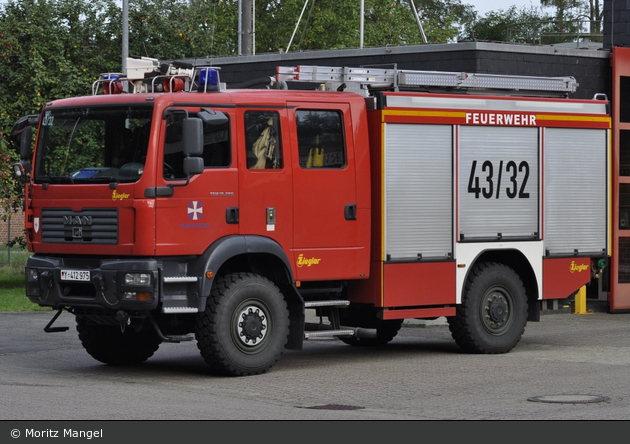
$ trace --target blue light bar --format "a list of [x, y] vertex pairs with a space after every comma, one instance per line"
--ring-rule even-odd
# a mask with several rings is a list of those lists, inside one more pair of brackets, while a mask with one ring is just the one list
[[214, 91], [218, 91], [219, 87], [219, 80], [218, 71], [214, 69], [208, 68], [204, 68], [199, 71], [199, 92]]

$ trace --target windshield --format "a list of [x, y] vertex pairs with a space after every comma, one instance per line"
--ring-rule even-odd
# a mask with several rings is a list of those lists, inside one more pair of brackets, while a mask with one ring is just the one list
[[44, 111], [38, 142], [37, 157], [35, 161], [34, 181], [38, 183], [67, 184], [85, 183], [133, 182], [138, 180], [143, 173], [148, 144], [153, 109], [151, 105], [132, 106], [98, 106], [52, 109]]

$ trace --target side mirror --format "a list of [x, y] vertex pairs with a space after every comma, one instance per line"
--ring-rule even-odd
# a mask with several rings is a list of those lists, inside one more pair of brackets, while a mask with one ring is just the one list
[[184, 143], [183, 152], [186, 157], [195, 156], [201, 156], [203, 153], [203, 121], [199, 118], [187, 118], [182, 122], [183, 138], [183, 145]]
[[32, 126], [28, 126], [24, 128], [21, 134], [20, 145], [20, 160], [31, 160], [32, 156]]
[[204, 171], [204, 165], [203, 158], [199, 157], [186, 157], [183, 161], [183, 172], [189, 176], [200, 174]]
[[39, 115], [33, 114], [34, 115], [29, 115], [21, 117], [14, 125], [11, 132], [11, 136], [16, 136], [20, 134], [26, 127], [33, 126], [38, 126], [39, 122]]

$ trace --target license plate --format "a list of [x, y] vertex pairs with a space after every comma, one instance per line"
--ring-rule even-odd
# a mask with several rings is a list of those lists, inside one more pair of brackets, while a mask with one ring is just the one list
[[70, 270], [61, 270], [61, 280], [66, 281], [90, 281], [90, 271]]

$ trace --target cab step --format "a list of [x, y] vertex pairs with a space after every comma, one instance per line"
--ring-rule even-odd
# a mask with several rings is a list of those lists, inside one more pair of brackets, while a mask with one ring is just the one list
[[331, 307], [346, 307], [350, 305], [350, 301], [346, 300], [321, 300], [317, 301], [309, 301], [305, 302], [305, 308], [310, 308]]
[[177, 275], [175, 276], [164, 276], [162, 280], [164, 284], [164, 294], [162, 297], [162, 313], [169, 314], [177, 314], [196, 313], [200, 310], [195, 306], [189, 306], [190, 303], [188, 297], [190, 284], [198, 283], [198, 277], [194, 276]]
[[162, 298], [162, 313], [170, 314], [198, 313], [198, 307], [188, 307], [188, 297], [185, 295], [164, 295]]
[[166, 276], [164, 277], [163, 278], [163, 282], [166, 283], [173, 283], [192, 282], [197, 282], [198, 278], [195, 276]]
[[339, 330], [330, 330], [308, 331], [304, 331], [304, 339], [321, 338], [336, 337], [345, 336], [343, 337], [350, 336], [355, 336], [355, 331], [351, 329], [341, 329]]
[[157, 323], [151, 315], [149, 315], [148, 318], [158, 336], [164, 342], [171, 343], [175, 343], [191, 341], [196, 338], [192, 335], [164, 335], [159, 327]]

